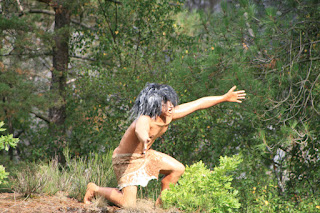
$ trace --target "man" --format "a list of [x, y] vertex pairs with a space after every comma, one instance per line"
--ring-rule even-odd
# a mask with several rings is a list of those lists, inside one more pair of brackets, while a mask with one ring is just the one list
[[[86, 194], [84, 198], [84, 203], [88, 204], [94, 195], [98, 194], [115, 204], [121, 207], [133, 207], [136, 205], [137, 185], [146, 186], [149, 180], [158, 178], [159, 173], [165, 175], [161, 182], [161, 191], [168, 189], [171, 183], [175, 184], [184, 172], [185, 168], [184, 165], [168, 155], [149, 149], [155, 140], [166, 132], [170, 123], [175, 120], [182, 118], [189, 114], [198, 110], [205, 109], [223, 102], [234, 102], [241, 103], [241, 99], [245, 99], [245, 90], [235, 91], [236, 86], [232, 87], [225, 95], [204, 97], [194, 101], [178, 105], [178, 98], [176, 93], [170, 86], [153, 83], [149, 83], [139, 94], [131, 111], [132, 115], [135, 119], [126, 131], [120, 142], [119, 146], [114, 150], [112, 159], [113, 167], [117, 177], [118, 183], [118, 188], [100, 187], [92, 183], [88, 184]], [[160, 196], [155, 204], [161, 204]]]

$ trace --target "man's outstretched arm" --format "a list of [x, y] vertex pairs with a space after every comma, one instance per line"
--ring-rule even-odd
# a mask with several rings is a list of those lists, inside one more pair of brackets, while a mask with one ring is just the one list
[[175, 107], [175, 111], [173, 116], [173, 120], [175, 120], [184, 117], [189, 114], [198, 110], [205, 109], [213, 106], [220, 103], [225, 102], [232, 102], [241, 103], [243, 99], [245, 99], [246, 94], [244, 90], [237, 91], [233, 91], [237, 88], [234, 86], [225, 94], [221, 96], [210, 96], [201, 98], [194, 101], [182, 104]]

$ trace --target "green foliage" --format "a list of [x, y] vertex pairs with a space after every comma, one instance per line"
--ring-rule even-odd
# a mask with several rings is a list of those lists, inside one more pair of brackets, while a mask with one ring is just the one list
[[[13, 138], [13, 135], [11, 134], [7, 135], [1, 135], [0, 140], [0, 151], [4, 149], [6, 151], [10, 150], [9, 149], [9, 147], [16, 147], [16, 146], [19, 141], [19, 139], [17, 138]], [[5, 167], [2, 166], [4, 165], [0, 165], [0, 184], [6, 183], [5, 179], [8, 177], [9, 173], [5, 171]], [[2, 132], [6, 130], [5, 128], [2, 128], [4, 124], [4, 122], [2, 121], [0, 121], [0, 132]]]
[[241, 207], [237, 197], [238, 192], [231, 187], [232, 176], [230, 173], [234, 172], [242, 159], [238, 156], [234, 156], [232, 157], [221, 157], [219, 166], [215, 167], [213, 171], [210, 171], [201, 161], [190, 166], [187, 166], [186, 170], [176, 186], [171, 185], [170, 190], [162, 191], [162, 199], [165, 207], [170, 207], [174, 206], [186, 212], [230, 212]]
[[2, 181], [8, 177], [9, 173], [5, 171], [5, 167], [2, 166], [4, 165], [0, 165], [0, 184], [7, 183], [4, 181]]
[[[304, 197], [299, 195], [295, 195], [285, 198], [280, 194], [281, 189], [273, 183], [278, 184], [272, 180], [266, 183], [263, 180], [257, 184], [249, 184], [254, 187], [248, 187], [248, 181], [241, 179], [246, 183], [243, 183], [243, 187], [246, 187], [246, 196], [244, 196], [248, 199], [246, 202], [242, 201], [242, 207], [241, 212], [251, 212], [255, 213], [264, 212], [279, 212], [283, 213], [290, 212], [318, 212], [320, 208], [319, 200], [312, 197]], [[240, 195], [242, 199], [245, 197]]]
[[[88, 30], [79, 29], [79, 34], [83, 36], [73, 39], [74, 46], [83, 48], [84, 51], [95, 58], [98, 66], [102, 65], [110, 69], [118, 67], [125, 68], [130, 68], [125, 73], [132, 71], [135, 77], [153, 72], [161, 72], [161, 66], [165, 61], [165, 57], [171, 57], [173, 51], [179, 46], [178, 42], [183, 42], [184, 37], [178, 36], [175, 30], [173, 17], [177, 13], [182, 10], [182, 2], [179, 1], [174, 4], [166, 0], [161, 2], [153, 1], [124, 1], [120, 4], [108, 1], [104, 2], [91, 3], [87, 8], [87, 13], [96, 16], [95, 25], [96, 28]], [[95, 45], [88, 45], [93, 41]]]
[[[251, 63], [256, 66], [255, 78], [260, 79], [264, 86], [270, 90], [269, 94], [265, 93], [265, 98], [271, 99], [266, 104], [263, 111], [257, 112], [259, 124], [263, 124], [263, 130], [256, 134], [260, 139], [260, 143], [255, 146], [257, 153], [255, 155], [259, 157], [262, 164], [253, 166], [251, 169], [262, 166], [266, 166], [273, 176], [277, 179], [280, 192], [284, 199], [288, 199], [295, 195], [314, 196], [320, 192], [316, 189], [319, 185], [316, 176], [320, 172], [316, 168], [319, 145], [316, 141], [319, 135], [319, 112], [317, 108], [317, 102], [319, 93], [315, 92], [315, 86], [319, 80], [319, 61], [315, 60], [320, 51], [319, 47], [312, 42], [319, 39], [319, 27], [316, 23], [319, 18], [318, 5], [311, 1], [304, 1], [295, 6], [294, 11], [288, 13], [277, 7], [269, 8], [265, 11], [260, 10], [256, 16], [263, 28], [256, 32], [256, 38], [252, 38], [252, 42], [248, 42], [249, 50], [253, 50], [252, 45], [258, 50], [259, 56], [249, 55]], [[285, 7], [294, 1], [283, 1]], [[255, 21], [251, 20], [249, 25], [253, 26]], [[310, 23], [308, 25], [302, 24], [304, 22]], [[264, 168], [262, 171], [268, 172]]]
[[[18, 138], [13, 138], [13, 135], [11, 134], [7, 135], [1, 135], [0, 140], [0, 150], [3, 150], [8, 151], [9, 149], [9, 147], [11, 147], [15, 148], [19, 140]], [[5, 128], [2, 128], [4, 124], [4, 123], [2, 120], [0, 123], [0, 132], [2, 132], [6, 130]]]
[[31, 196], [38, 193], [45, 193], [50, 195], [54, 195], [59, 191], [64, 191], [71, 197], [75, 198], [81, 201], [85, 195], [86, 189], [86, 185], [90, 182], [94, 182], [99, 185], [113, 187], [116, 185], [116, 180], [113, 171], [111, 162], [112, 152], [109, 152], [104, 155], [100, 155], [91, 153], [88, 157], [79, 158], [79, 157], [71, 159], [67, 148], [64, 152], [66, 160], [66, 165], [64, 166], [58, 163], [57, 159], [54, 159], [47, 163], [44, 162], [40, 163], [32, 163], [24, 164], [20, 170], [13, 172], [14, 174], [11, 180], [13, 184], [12, 187], [14, 191], [25, 194], [25, 196]]

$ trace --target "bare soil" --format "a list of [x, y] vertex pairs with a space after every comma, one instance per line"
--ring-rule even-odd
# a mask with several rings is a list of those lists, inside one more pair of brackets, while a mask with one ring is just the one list
[[155, 208], [153, 202], [148, 200], [138, 200], [136, 208], [132, 209], [123, 209], [113, 206], [108, 205], [105, 199], [101, 198], [96, 198], [91, 205], [86, 205], [72, 198], [67, 197], [63, 192], [58, 192], [55, 196], [41, 195], [35, 195], [30, 198], [26, 198], [22, 195], [17, 193], [0, 193], [0, 213], [62, 213], [103, 213], [107, 212], [128, 213], [167, 213], [180, 212], [174, 209], [169, 210], [165, 210], [160, 208]]

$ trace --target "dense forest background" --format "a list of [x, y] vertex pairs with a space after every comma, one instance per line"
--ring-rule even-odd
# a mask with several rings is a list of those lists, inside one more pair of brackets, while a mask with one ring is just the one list
[[2, 0], [0, 4], [0, 121], [4, 121], [6, 132], [0, 133], [20, 139], [17, 147], [1, 151], [0, 161], [10, 173], [18, 163], [48, 161], [55, 157], [63, 165], [67, 160], [64, 151], [68, 150], [68, 158], [89, 157], [92, 153], [103, 155], [116, 147], [129, 124], [129, 111], [137, 95], [147, 82], [155, 82], [169, 84], [176, 90], [182, 103], [205, 96], [225, 94], [234, 84], [239, 89], [246, 89], [247, 100], [240, 104], [224, 103], [206, 110], [197, 112], [172, 124], [167, 133], [156, 141], [153, 148], [172, 156], [188, 166], [201, 160], [211, 169], [219, 163], [219, 156], [242, 155], [242, 160], [232, 184], [238, 191], [242, 212], [262, 211], [271, 212], [288, 208], [315, 211], [320, 208], [320, 168], [319, 164], [320, 140], [320, 3], [316, 0], [285, 0], [281, 1], [261, 0], [184, 1], [164, 1], [62, 0]]

